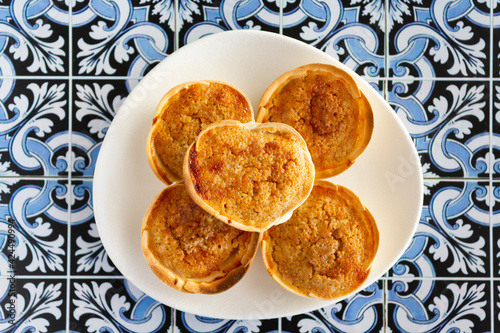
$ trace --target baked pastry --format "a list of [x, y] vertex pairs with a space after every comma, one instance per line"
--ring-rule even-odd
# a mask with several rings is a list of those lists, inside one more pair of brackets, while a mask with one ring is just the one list
[[301, 136], [290, 126], [280, 123], [259, 124], [254, 122], [244, 124], [227, 120], [207, 126], [199, 135], [186, 154], [183, 169], [186, 187], [193, 200], [206, 211], [222, 221], [242, 230], [255, 231], [262, 231], [277, 223], [285, 221], [291, 216], [291, 212], [305, 200], [311, 191], [314, 181], [314, 167], [305, 143]]
[[274, 226], [264, 232], [261, 244], [265, 266], [273, 279], [287, 290], [300, 295], [315, 298], [329, 300], [345, 296], [359, 288], [367, 278], [378, 248], [379, 234], [375, 220], [353, 192], [344, 187], [321, 180], [317, 180], [311, 194], [305, 203], [295, 210], [290, 220], [285, 223]]
[[350, 167], [364, 150], [370, 141], [374, 125], [372, 109], [370, 104], [353, 79], [347, 72], [335, 66], [327, 64], [309, 64], [287, 72], [278, 77], [265, 91], [259, 103], [256, 118], [256, 122], [283, 122], [295, 128], [303, 137], [306, 141], [316, 169], [316, 179], [327, 178], [340, 173]]
[[232, 119], [244, 122], [253, 121], [253, 111], [249, 100], [238, 88], [225, 82], [205, 80], [184, 83], [173, 88], [167, 92], [158, 105], [147, 140], [146, 152], [150, 166], [158, 178], [168, 185], [182, 180], [182, 166], [184, 155], [187, 149], [202, 129], [211, 123], [225, 119]]
[[169, 186], [159, 193], [150, 205], [143, 219], [141, 235], [141, 243], [144, 256], [151, 269], [159, 279], [171, 287], [186, 293], [212, 294], [222, 292], [232, 287], [242, 278], [249, 268], [257, 250], [261, 237], [259, 233], [242, 231], [223, 223], [205, 212], [194, 203], [188, 194], [183, 183]]

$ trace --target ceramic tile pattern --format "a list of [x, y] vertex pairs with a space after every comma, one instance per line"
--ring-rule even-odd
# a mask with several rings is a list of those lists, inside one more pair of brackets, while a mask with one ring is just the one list
[[[500, 332], [500, 2], [496, 0], [234, 0], [66, 0], [2, 0], [0, 8], [0, 332], [398, 332]], [[387, 99], [410, 133], [421, 158], [425, 188], [424, 205], [418, 229], [409, 248], [390, 271], [378, 281], [351, 298], [313, 312], [266, 320], [244, 321], [201, 317], [162, 305], [130, 284], [119, 272], [108, 257], [97, 232], [92, 210], [92, 178], [99, 149], [110, 123], [129, 92], [146, 73], [175, 50], [203, 36], [233, 29], [260, 29], [293, 37], [316, 47], [354, 69]]]

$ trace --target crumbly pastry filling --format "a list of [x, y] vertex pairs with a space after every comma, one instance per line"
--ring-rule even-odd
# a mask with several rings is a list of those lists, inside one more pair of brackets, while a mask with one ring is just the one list
[[181, 178], [182, 174], [182, 165], [185, 152], [196, 137], [206, 126], [214, 122], [226, 119], [232, 119], [247, 123], [253, 119], [252, 110], [242, 94], [229, 86], [213, 82], [209, 84], [195, 84], [181, 90], [168, 101], [163, 110], [153, 121], [156, 126], [152, 139], [155, 151], [162, 163]]
[[344, 295], [359, 286], [368, 277], [369, 267], [376, 251], [374, 232], [374, 226], [368, 220], [334, 189], [315, 186], [308, 200], [294, 212], [292, 218], [285, 223], [271, 227], [267, 232], [269, 237], [270, 249], [270, 254], [277, 270], [277, 274], [285, 284], [293, 286], [306, 295], [313, 294], [323, 298], [332, 298]]
[[355, 147], [358, 135], [357, 134], [359, 119], [359, 108], [357, 100], [351, 96], [342, 81], [326, 73], [317, 73], [291, 80], [271, 99], [267, 106], [269, 114], [267, 121], [285, 123], [296, 129], [306, 141], [314, 163], [317, 170], [326, 169], [345, 159]]
[[240, 265], [240, 259], [246, 252], [251, 239], [252, 233], [239, 230], [221, 222], [198, 207], [192, 200], [183, 186], [177, 186], [163, 192], [152, 208], [151, 215], [147, 228], [149, 235], [149, 248], [160, 263], [178, 275], [187, 278], [202, 278], [222, 269], [227, 271]]
[[270, 131], [265, 129], [251, 130], [237, 126], [221, 126], [209, 131], [196, 142], [195, 149], [191, 149], [189, 169], [194, 185], [195, 190], [201, 198], [215, 210], [230, 218], [240, 221], [247, 221], [256, 227], [261, 228], [276, 220], [302, 199], [306, 188], [308, 193], [312, 180], [312, 165], [307, 158], [305, 148], [299, 136], [290, 132]]

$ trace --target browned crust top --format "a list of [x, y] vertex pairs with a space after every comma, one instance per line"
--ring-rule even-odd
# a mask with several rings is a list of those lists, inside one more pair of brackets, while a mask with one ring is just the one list
[[301, 295], [323, 299], [331, 299], [343, 296], [359, 288], [369, 275], [371, 265], [378, 249], [379, 235], [375, 220], [370, 213], [361, 203], [355, 194], [344, 187], [321, 181], [315, 185], [308, 200], [294, 212], [292, 218], [285, 223], [274, 226], [264, 233], [262, 244], [264, 260], [269, 272], [277, 282], [286, 288]]
[[294, 129], [284, 124], [269, 123], [265, 124], [250, 123], [244, 124], [232, 121], [223, 121], [207, 127], [199, 136], [186, 155], [184, 170], [184, 177], [187, 189], [197, 204], [226, 223], [245, 230], [263, 231], [279, 220], [288, 212], [294, 209], [304, 201], [311, 190], [314, 179], [314, 168], [304, 141]]
[[151, 166], [156, 175], [164, 182], [169, 184], [182, 179], [182, 165], [185, 152], [201, 130], [209, 124], [225, 119], [232, 119], [244, 122], [253, 121], [253, 111], [249, 100], [237, 87], [224, 82], [207, 80], [201, 81], [188, 82], [175, 87], [168, 92], [159, 103], [148, 138], [147, 154]]
[[261, 122], [280, 122], [288, 124], [297, 130], [306, 141], [316, 168], [316, 178], [327, 178], [343, 171], [353, 164], [356, 159], [368, 145], [373, 129], [373, 115], [371, 107], [365, 96], [358, 88], [353, 78], [347, 73], [341, 69], [332, 65], [322, 64], [309, 64], [283, 74], [274, 81], [266, 90], [259, 103], [256, 121]]
[[248, 268], [255, 255], [260, 237], [257, 233], [243, 231], [232, 227], [218, 220], [204, 211], [194, 203], [182, 183], [164, 189], [152, 202], [144, 218], [142, 228], [142, 245], [144, 254], [148, 263], [155, 274], [164, 282], [174, 288], [184, 292], [207, 293], [216, 293], [226, 290], [239, 281]]

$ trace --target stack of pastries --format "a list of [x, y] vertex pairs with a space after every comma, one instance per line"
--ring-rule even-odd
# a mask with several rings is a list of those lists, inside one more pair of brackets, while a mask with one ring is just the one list
[[186, 293], [213, 294], [223, 292], [238, 283], [250, 267], [259, 247], [262, 251], [263, 260], [271, 277], [287, 290], [300, 295], [327, 300], [342, 297], [358, 289], [367, 278], [378, 248], [379, 234], [374, 218], [353, 191], [325, 180], [342, 172], [351, 166], [369, 144], [374, 124], [371, 106], [350, 75], [336, 66], [325, 64], [309, 64], [282, 74], [264, 91], [255, 114], [249, 100], [236, 86], [220, 81], [202, 81], [188, 82], [171, 89], [159, 103], [153, 120], [146, 147], [149, 164], [157, 177], [168, 186], [154, 198], [143, 218], [141, 240], [144, 256], [149, 266], [159, 279], [171, 287]]

